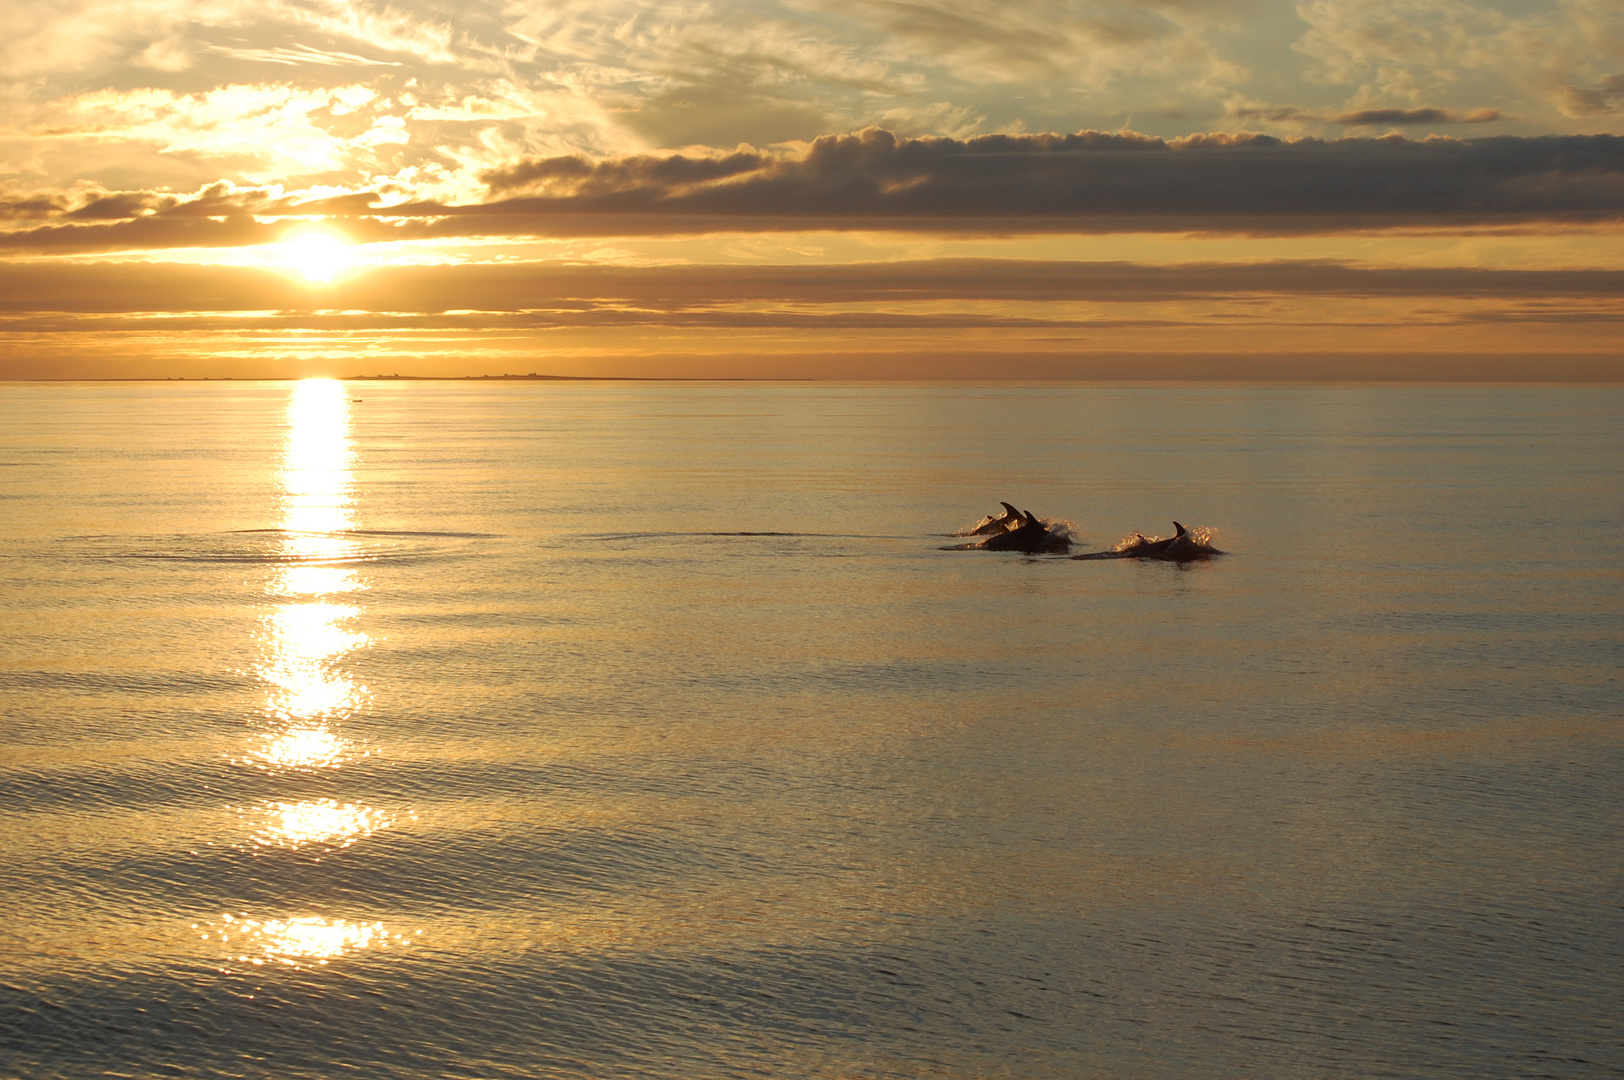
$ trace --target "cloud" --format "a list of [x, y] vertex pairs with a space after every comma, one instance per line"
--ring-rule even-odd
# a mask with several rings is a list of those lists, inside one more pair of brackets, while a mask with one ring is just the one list
[[0, 220], [37, 221], [62, 215], [71, 208], [63, 197], [54, 193], [39, 193], [10, 197], [0, 196]]
[[1565, 115], [1576, 118], [1618, 113], [1624, 105], [1624, 75], [1612, 75], [1598, 81], [1594, 86], [1584, 87], [1569, 85], [1558, 88], [1557, 97], [1559, 107]]
[[840, 14], [885, 35], [890, 52], [902, 54], [915, 63], [948, 69], [955, 77], [973, 81], [1012, 82], [1037, 79], [1054, 80], [1098, 90], [1120, 77], [1153, 75], [1183, 85], [1230, 85], [1245, 78], [1245, 68], [1222, 55], [1208, 35], [1231, 15], [1228, 4], [1177, 0], [1122, 2], [1083, 0], [1032, 0], [1015, 6], [998, 0], [817, 0], [815, 7]]
[[1358, 99], [1418, 101], [1467, 91], [1477, 98], [1504, 101], [1516, 94], [1531, 106], [1553, 100], [1567, 116], [1586, 116], [1609, 110], [1607, 83], [1584, 85], [1599, 66], [1615, 68], [1624, 55], [1624, 8], [1607, 0], [1553, 0], [1533, 7], [1491, 0], [1305, 0], [1295, 10], [1310, 27], [1292, 47], [1312, 61], [1309, 77], [1334, 84], [1359, 86]]
[[185, 66], [174, 29], [202, 6], [189, 0], [133, 0], [119, 5], [97, 0], [8, 0], [6, 8], [7, 32], [0, 46], [0, 80], [35, 80], [54, 75], [103, 67], [133, 53], [137, 64], [172, 71]]
[[1511, 301], [1591, 300], [1624, 309], [1624, 270], [1487, 270], [1468, 268], [1368, 268], [1327, 260], [1151, 265], [1134, 263], [980, 259], [943, 259], [850, 265], [778, 266], [687, 265], [643, 267], [542, 263], [381, 267], [317, 289], [271, 269], [146, 263], [0, 264], [0, 313], [43, 313], [345, 311], [414, 315], [474, 312], [481, 316], [520, 315], [551, 322], [617, 313], [623, 318], [716, 312], [738, 305], [859, 305], [902, 313], [916, 305], [1032, 302], [1129, 304], [1279, 296], [1365, 299], [1423, 297]]
[[524, 161], [483, 173], [482, 178], [494, 194], [528, 189], [548, 193], [556, 189], [566, 195], [607, 194], [652, 184], [669, 191], [679, 191], [760, 171], [775, 161], [770, 155], [745, 150], [723, 157], [656, 156], [644, 155], [593, 162], [574, 155]]
[[352, 113], [380, 96], [373, 88], [352, 84], [316, 89], [279, 84], [237, 84], [189, 94], [154, 88], [94, 91], [16, 111], [20, 137], [44, 144], [52, 156], [125, 154], [139, 147], [179, 160], [228, 160], [237, 171], [280, 179], [356, 169], [361, 159], [352, 146]]
[[307, 45], [299, 45], [291, 47], [256, 48], [233, 48], [214, 46], [211, 50], [234, 60], [277, 64], [292, 67], [308, 64], [332, 66], [401, 66], [400, 62], [379, 60], [348, 53], [317, 49]]
[[[1104, 0], [1042, 0], [1018, 10], [980, 0], [937, 0], [919, 4], [851, 5], [815, 0], [480, 0], [452, 7], [414, 0], [17, 0], [12, 37], [0, 46], [0, 92], [8, 92], [31, 156], [0, 150], [61, 183], [90, 177], [113, 186], [196, 183], [195, 158], [209, 156], [230, 180], [297, 183], [312, 175], [357, 184], [402, 165], [344, 153], [296, 125], [329, 130], [316, 97], [338, 85], [364, 80], [384, 96], [406, 84], [428, 107], [455, 111], [464, 100], [500, 102], [499, 117], [466, 115], [461, 127], [413, 127], [410, 146], [448, 168], [487, 169], [503, 155], [773, 143], [882, 122], [909, 133], [962, 135], [988, 128], [1014, 130], [1076, 117], [1082, 89], [1127, 73], [1137, 80], [1195, 85], [1228, 66], [1192, 27], [1211, 20], [1196, 0], [1162, 0], [1150, 5]], [[275, 130], [246, 122], [205, 124], [188, 139], [71, 118], [41, 133], [40, 116], [76, 112], [105, 94], [170, 94], [187, 113], [208, 111], [198, 102], [251, 94], [283, 82], [292, 96]]]
[[862, 125], [888, 109], [911, 107], [928, 81], [924, 72], [890, 54], [872, 34], [841, 20], [807, 19], [806, 12], [769, 3], [604, 2], [511, 5], [508, 33], [534, 46], [537, 69], [550, 57], [558, 62], [549, 75], [579, 85], [588, 96], [612, 112], [617, 125], [640, 146], [732, 145], [741, 141], [770, 142], [812, 137], [833, 127]]
[[524, 104], [511, 102], [508, 112], [469, 122], [450, 117], [417, 117], [419, 106], [445, 101], [438, 95], [406, 90], [395, 76], [379, 76], [370, 85], [351, 81], [315, 88], [282, 83], [233, 84], [191, 94], [156, 88], [94, 91], [13, 109], [13, 130], [0, 130], [0, 154], [30, 155], [40, 163], [35, 171], [75, 180], [90, 179], [108, 188], [188, 187], [222, 178], [241, 184], [376, 186], [391, 179], [412, 183], [421, 193], [468, 198], [480, 188], [472, 176], [477, 169], [530, 148], [523, 142], [504, 151], [493, 148], [487, 130], [522, 123], [511, 118]]
[[1425, 126], [1486, 123], [1500, 120], [1501, 114], [1497, 109], [1481, 108], [1464, 111], [1438, 107], [1394, 108], [1371, 108], [1335, 113], [1318, 112], [1294, 106], [1253, 106], [1234, 109], [1232, 115], [1240, 121], [1263, 121], [1273, 123], [1298, 122], [1342, 125], [1351, 127], [1374, 126]]
[[[1292, 53], [1289, 11], [1249, 11], [1237, 0], [788, 0], [479, 0], [453, 5], [424, 0], [11, 0], [0, 55], [0, 99], [26, 139], [0, 147], [4, 162], [64, 185], [87, 177], [112, 186], [190, 186], [210, 177], [297, 184], [312, 176], [357, 185], [413, 165], [473, 172], [510, 156], [783, 142], [878, 123], [907, 134], [951, 135], [1078, 126], [1151, 125], [1168, 135], [1189, 122], [1212, 123], [1240, 86], [1276, 101], [1318, 101], [1300, 76], [1354, 86], [1345, 115], [1387, 115], [1353, 124], [1469, 123], [1487, 105], [1531, 129], [1541, 120], [1613, 116], [1618, 102], [1608, 81], [1624, 56], [1624, 14], [1609, 0], [1553, 0], [1532, 12], [1504, 0], [1302, 0], [1297, 9], [1308, 24]], [[72, 121], [41, 127], [34, 119], [72, 111], [98, 94], [170, 93], [187, 113], [208, 111], [203, 103], [284, 82], [294, 98], [273, 124], [215, 122], [192, 133]], [[332, 129], [316, 97], [356, 81], [371, 85], [381, 100], [408, 86], [427, 107], [455, 112], [465, 100], [496, 104], [498, 114], [409, 127], [409, 151], [379, 156], [376, 141], [344, 152], [350, 133]], [[218, 164], [208, 177], [193, 168], [204, 156]], [[300, 130], [299, 117], [340, 143]]]
[[386, 200], [381, 192], [351, 192], [338, 202], [320, 202], [278, 189], [215, 185], [161, 208], [126, 193], [133, 217], [105, 225], [67, 224], [61, 219], [91, 204], [55, 211], [25, 192], [14, 202], [47, 207], [46, 224], [0, 235], [0, 249], [85, 250], [269, 242], [296, 217], [335, 214], [356, 239], [368, 241], [483, 236], [600, 236], [828, 229], [979, 233], [1170, 231], [1208, 230], [1280, 234], [1541, 221], [1618, 221], [1624, 218], [1624, 137], [1606, 135], [1484, 138], [1281, 140], [1266, 136], [1218, 134], [1168, 140], [1127, 132], [900, 139], [878, 128], [823, 138], [789, 151], [738, 150], [729, 154], [632, 155], [592, 159], [572, 154], [520, 160], [484, 173], [491, 198], [479, 203]]
[[[569, 355], [614, 360], [580, 373], [706, 376], [831, 376], [832, 370], [801, 371], [786, 362], [786, 352], [838, 356], [845, 377], [1014, 377], [1011, 358], [1030, 352], [1097, 358], [1106, 350], [1174, 355], [1181, 378], [1238, 377], [1235, 369], [1190, 356], [1205, 351], [1277, 356], [1333, 348], [1413, 354], [1444, 351], [1471, 358], [1452, 376], [1411, 371], [1401, 377], [1618, 379], [1617, 329], [1624, 321], [1624, 272], [1364, 268], [1329, 262], [1156, 265], [970, 259], [827, 266], [615, 266], [554, 263], [383, 267], [316, 288], [272, 269], [141, 263], [0, 265], [0, 365], [17, 377], [129, 375], [128, 360], [146, 354], [158, 361], [153, 374], [271, 375], [290, 354], [327, 356], [343, 365], [330, 373], [510, 371], [551, 370]], [[1324, 371], [1322, 357], [1238, 375], [1255, 379]], [[1538, 352], [1509, 371], [1490, 375], [1485, 355]], [[1133, 362], [1100, 365], [1091, 377], [1144, 377]], [[721, 353], [741, 358], [741, 370], [717, 370], [704, 359]], [[913, 370], [897, 367], [897, 350], [920, 358]], [[1589, 356], [1581, 374], [1563, 354]], [[1393, 377], [1364, 366], [1354, 378]]]
[[[62, 215], [67, 219], [84, 221], [105, 220], [122, 220], [145, 216], [164, 210], [177, 210], [181, 201], [178, 197], [149, 192], [118, 192], [92, 196], [73, 209], [64, 211]], [[190, 202], [188, 206], [206, 210], [209, 203], [204, 197]]]
[[189, 50], [183, 33], [177, 33], [150, 43], [131, 60], [135, 66], [165, 72], [176, 72], [186, 70], [193, 65], [194, 59]]
[[1404, 96], [1426, 88], [1436, 89], [1458, 80], [1463, 72], [1492, 66], [1503, 58], [1506, 37], [1515, 20], [1490, 5], [1453, 0], [1313, 0], [1298, 5], [1297, 14], [1311, 26], [1293, 46], [1318, 63], [1320, 76], [1333, 83], [1347, 84], [1369, 79], [1393, 96]]
[[[877, 124], [903, 135], [966, 138], [978, 133], [1146, 125], [1168, 138], [1194, 125], [1334, 124], [1363, 130], [1480, 124], [1497, 117], [1521, 132], [1577, 129], [1615, 129], [1620, 100], [1612, 75], [1624, 57], [1624, 18], [1609, 0], [1553, 0], [1538, 15], [1492, 0], [1301, 0], [1302, 27], [1286, 11], [1252, 12], [1235, 0], [772, 0], [338, 0], [14, 0], [0, 54], [0, 171], [59, 188], [90, 181], [112, 189], [190, 189], [219, 178], [246, 185], [379, 187], [387, 180], [414, 186], [422, 197], [462, 203], [478, 197], [477, 174], [526, 159], [577, 154], [591, 158], [701, 146], [772, 146]], [[1241, 88], [1266, 96], [1255, 110], [1224, 112]], [[1334, 110], [1269, 104], [1323, 100], [1345, 102]], [[1350, 85], [1329, 99], [1302, 80]]]
[[1612, 136], [1408, 140], [1400, 138], [1284, 141], [1260, 135], [1197, 135], [1170, 141], [1123, 131], [901, 140], [881, 129], [817, 139], [795, 154], [738, 153], [709, 160], [680, 155], [627, 157], [594, 161], [570, 157], [521, 162], [486, 174], [495, 201], [454, 213], [490, 215], [604, 215], [773, 219], [781, 229], [835, 220], [846, 227], [943, 229], [948, 231], [1281, 228], [1288, 230], [1562, 218], [1615, 219], [1624, 213], [1624, 139]]
[[1481, 108], [1464, 112], [1436, 107], [1425, 107], [1411, 109], [1389, 108], [1368, 109], [1326, 116], [1329, 122], [1357, 126], [1383, 125], [1402, 126], [1444, 124], [1471, 124], [1491, 122], [1500, 119], [1500, 111], [1490, 108]]
[[457, 212], [485, 214], [604, 214], [776, 218], [784, 228], [825, 218], [889, 229], [917, 221], [953, 231], [1030, 226], [1045, 231], [1156, 227], [1209, 229], [1317, 218], [1321, 227], [1576, 217], [1615, 218], [1624, 212], [1624, 139], [1612, 136], [1407, 140], [1400, 138], [1285, 141], [1258, 135], [1197, 135], [1170, 141], [1129, 132], [900, 139], [881, 129], [820, 138], [793, 155], [741, 152], [708, 160], [680, 155], [627, 157], [594, 161], [571, 156], [522, 162], [484, 175], [497, 201]]

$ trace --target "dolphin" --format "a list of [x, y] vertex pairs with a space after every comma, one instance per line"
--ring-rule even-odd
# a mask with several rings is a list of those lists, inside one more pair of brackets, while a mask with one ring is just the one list
[[1089, 553], [1071, 556], [1080, 560], [1103, 559], [1154, 559], [1163, 561], [1186, 562], [1200, 560], [1224, 553], [1191, 535], [1183, 525], [1175, 521], [1175, 535], [1170, 538], [1153, 540], [1138, 532], [1114, 551]]
[[1028, 553], [1061, 552], [1069, 551], [1070, 545], [1069, 536], [1054, 534], [1029, 511], [1019, 513], [1009, 506], [1010, 511], [1023, 515], [1021, 524], [1004, 532], [991, 535], [977, 546], [983, 550], [1019, 551]]
[[1000, 502], [1006, 511], [1004, 515], [996, 518], [989, 518], [981, 524], [967, 533], [962, 533], [958, 535], [979, 535], [998, 534], [1008, 532], [1024, 523], [1023, 517], [1020, 511], [1007, 502]]

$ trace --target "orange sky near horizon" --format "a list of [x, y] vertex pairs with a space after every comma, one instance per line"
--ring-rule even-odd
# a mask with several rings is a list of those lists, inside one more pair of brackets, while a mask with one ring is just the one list
[[800, 378], [1624, 379], [1624, 13], [1588, 0], [1417, 0], [1398, 21], [1364, 0], [1262, 5], [1242, 19], [1226, 2], [1056, 0], [1030, 12], [976, 0], [930, 0], [904, 8], [766, 0], [705, 4], [471, 4], [454, 16], [430, 6], [314, 0], [167, 6], [159, 0], [21, 0], [15, 37], [0, 54], [0, 378], [286, 377], [353, 374]]

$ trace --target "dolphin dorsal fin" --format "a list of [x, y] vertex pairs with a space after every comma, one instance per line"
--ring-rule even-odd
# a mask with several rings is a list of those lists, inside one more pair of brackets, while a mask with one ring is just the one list
[[1187, 533], [1186, 527], [1176, 521], [1174, 521], [1176, 532], [1175, 538], [1179, 538], [1184, 537]]
[[1026, 511], [1024, 514], [1026, 522], [1032, 525], [1041, 527], [1041, 524], [1030, 511]]
[[1001, 502], [999, 503], [1005, 508], [1007, 515], [1017, 518], [1021, 517], [1021, 512], [1007, 502]]

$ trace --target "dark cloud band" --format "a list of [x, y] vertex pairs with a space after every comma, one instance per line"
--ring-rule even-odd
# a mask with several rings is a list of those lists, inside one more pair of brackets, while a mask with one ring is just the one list
[[[739, 152], [723, 156], [649, 155], [594, 160], [573, 156], [523, 160], [483, 174], [491, 196], [479, 203], [406, 202], [389, 205], [373, 192], [315, 201], [221, 185], [184, 200], [167, 193], [108, 193], [77, 207], [54, 203], [44, 224], [0, 235], [0, 249], [78, 251], [248, 244], [275, 241], [293, 218], [324, 216], [341, 220], [358, 241], [500, 236], [595, 236], [824, 229], [918, 231], [966, 234], [1201, 230], [1293, 234], [1405, 227], [1461, 227], [1542, 221], [1605, 222], [1624, 220], [1624, 138], [1608, 135], [1523, 138], [1282, 140], [1260, 135], [1206, 135], [1171, 141], [1125, 132], [906, 139], [872, 128], [857, 134], [822, 137], [795, 153]], [[50, 199], [25, 194], [0, 207], [0, 218], [37, 215]]]
[[1365, 126], [1394, 126], [1399, 127], [1450, 124], [1474, 124], [1489, 123], [1502, 118], [1498, 110], [1487, 108], [1464, 111], [1436, 107], [1398, 108], [1379, 108], [1337, 113], [1324, 113], [1293, 106], [1237, 109], [1232, 115], [1243, 121], [1263, 120], [1275, 123], [1297, 121], [1309, 123], [1331, 123], [1354, 127]]
[[885, 263], [805, 266], [718, 265], [637, 267], [551, 263], [382, 267], [316, 289], [274, 269], [138, 262], [0, 264], [0, 313], [315, 312], [446, 313], [583, 312], [607, 309], [682, 312], [745, 304], [901, 306], [917, 302], [1078, 302], [1133, 303], [1264, 295], [1369, 298], [1426, 296], [1517, 301], [1561, 298], [1609, 301], [1624, 299], [1624, 270], [1513, 271], [1460, 268], [1361, 268], [1330, 260], [1160, 266], [1130, 263], [976, 259], [947, 259]]

